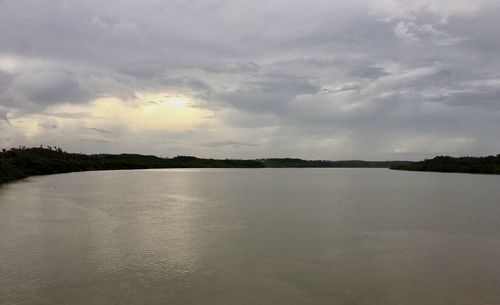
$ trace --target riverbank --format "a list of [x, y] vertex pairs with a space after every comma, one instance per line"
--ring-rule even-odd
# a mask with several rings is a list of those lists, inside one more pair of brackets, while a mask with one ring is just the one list
[[461, 173], [482, 174], [491, 174], [500, 175], [500, 154], [495, 156], [477, 157], [459, 157], [439, 156], [432, 159], [427, 159], [423, 161], [396, 165], [391, 167], [391, 169], [398, 170], [416, 171], [435, 172]]
[[77, 153], [68, 153], [57, 147], [43, 147], [29, 148], [21, 147], [0, 151], [0, 183], [18, 180], [31, 176], [73, 172], [104, 170], [167, 168], [283, 168], [289, 167], [309, 168], [388, 168], [393, 166], [407, 164], [407, 161], [366, 161], [356, 160], [338, 161], [316, 160], [305, 160], [294, 158], [271, 158], [247, 160], [237, 159], [207, 159], [190, 156], [179, 156], [171, 158], [163, 158], [151, 155], [129, 154], [99, 154], [89, 155]]

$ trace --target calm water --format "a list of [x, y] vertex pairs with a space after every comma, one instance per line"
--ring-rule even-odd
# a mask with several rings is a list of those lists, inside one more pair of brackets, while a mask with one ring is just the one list
[[0, 187], [0, 304], [73, 304], [232, 304], [274, 304], [429, 305], [500, 304], [500, 176], [402, 172], [378, 169], [207, 169], [203, 170], [154, 170], [75, 173], [31, 178], [25, 181]]

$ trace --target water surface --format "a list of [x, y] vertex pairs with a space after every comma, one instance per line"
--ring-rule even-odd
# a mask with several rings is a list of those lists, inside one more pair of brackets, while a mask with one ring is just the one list
[[36, 177], [17, 183], [0, 186], [0, 304], [94, 305], [103, 304], [288, 304], [431, 305], [500, 304], [500, 176], [404, 172], [381, 169], [187, 169], [91, 172]]

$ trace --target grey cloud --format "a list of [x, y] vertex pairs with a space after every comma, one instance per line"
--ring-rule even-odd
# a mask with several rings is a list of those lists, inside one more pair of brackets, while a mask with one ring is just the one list
[[412, 21], [399, 21], [395, 27], [394, 32], [397, 36], [403, 40], [408, 43], [416, 43], [424, 41], [428, 43], [433, 43], [439, 46], [446, 46], [453, 45], [467, 39], [459, 36], [455, 37], [445, 32], [438, 30], [436, 25], [430, 24], [418, 24]]
[[337, 67], [350, 61], [350, 59], [348, 56], [339, 55], [335, 56], [330, 56], [302, 57], [283, 60], [274, 61], [273, 65], [280, 66], [295, 66], [297, 67], [308, 68], [329, 69], [335, 67]]
[[9, 110], [7, 108], [3, 107], [0, 104], [0, 123], [2, 123], [2, 122], [10, 125], [10, 122], [8, 118]]
[[169, 70], [169, 66], [174, 64], [168, 59], [154, 59], [144, 58], [144, 59], [127, 62], [119, 66], [116, 70], [121, 73], [132, 76], [139, 79], [151, 79], [162, 76], [164, 74]]
[[228, 141], [213, 142], [203, 143], [200, 145], [212, 148], [222, 148], [227, 147], [231, 148], [250, 147], [259, 146], [256, 144], [237, 141], [227, 140]]
[[357, 90], [363, 87], [361, 83], [353, 82], [347, 82], [349, 83], [345, 83], [333, 88], [322, 88], [320, 92], [322, 94], [329, 94], [341, 92], [346, 91], [350, 91]]
[[92, 115], [92, 114], [85, 112], [75, 112], [69, 113], [51, 112], [43, 112], [44, 115], [51, 117], [61, 118], [76, 119], [82, 119], [87, 118]]
[[477, 107], [485, 111], [496, 111], [500, 110], [500, 88], [492, 90], [470, 91], [453, 92], [441, 97], [434, 99], [438, 101], [444, 102], [448, 105], [456, 107], [465, 106], [473, 107]]
[[12, 82], [14, 78], [15, 77], [11, 74], [4, 72], [0, 70], [0, 92], [2, 92], [6, 91]]
[[[396, 149], [418, 159], [427, 147], [441, 143], [440, 152], [480, 152], [500, 150], [500, 144], [491, 144], [488, 138], [499, 132], [498, 118], [500, 92], [495, 83], [485, 81], [500, 79], [500, 36], [495, 32], [500, 14], [500, 5], [494, 1], [404, 0], [305, 1], [290, 0], [284, 10], [283, 1], [271, 0], [266, 2], [217, 0], [199, 1], [81, 1], [77, 2], [42, 0], [33, 2], [19, 1], [4, 1], [0, 15], [0, 120], [12, 143], [35, 141], [63, 141], [70, 147], [77, 149], [79, 145], [73, 136], [55, 138], [54, 134], [71, 134], [63, 124], [31, 140], [15, 127], [6, 125], [7, 116], [22, 120], [23, 114], [39, 114], [59, 119], [71, 120], [77, 127], [93, 126], [85, 122], [90, 113], [62, 113], [49, 107], [63, 103], [85, 103], [102, 96], [115, 96], [125, 100], [134, 97], [135, 92], [173, 92], [190, 96], [197, 100], [197, 106], [212, 110], [214, 124], [202, 130], [183, 132], [166, 130], [158, 134], [122, 132], [113, 122], [104, 122], [105, 130], [87, 129], [88, 140], [119, 129], [121, 138], [108, 142], [88, 142], [83, 147], [98, 151], [101, 146], [111, 150], [139, 147], [157, 152], [171, 148], [176, 152], [188, 151], [213, 154], [228, 147], [237, 147], [242, 156], [252, 154], [256, 147], [219, 139], [259, 139], [258, 149], [271, 155], [287, 154], [336, 158], [335, 156], [362, 157], [364, 147], [372, 147], [378, 158], [397, 157]], [[162, 145], [162, 135], [170, 139]]]
[[106, 144], [113, 143], [111, 142], [113, 141], [104, 139], [90, 138], [79, 138], [78, 141], [85, 142], [97, 143], [102, 144]]
[[104, 135], [116, 135], [116, 133], [105, 129], [92, 127], [85, 127], [82, 129], [89, 131], [98, 133]]
[[420, 68], [406, 70], [399, 72], [390, 74], [377, 80], [373, 85], [377, 88], [373, 88], [380, 91], [389, 90], [421, 91], [426, 88], [447, 88], [453, 85], [454, 79], [454, 74], [449, 70], [438, 65], [428, 66], [424, 66], [418, 67]]
[[38, 126], [47, 129], [57, 129], [59, 125], [57, 121], [53, 119], [45, 119], [47, 120], [43, 120], [38, 123]]
[[212, 91], [211, 87], [205, 83], [197, 79], [191, 78], [165, 78], [161, 80], [161, 84], [166, 88], [182, 89], [195, 92], [208, 94]]
[[441, 23], [447, 22], [450, 17], [465, 16], [476, 13], [481, 10], [488, 8], [493, 1], [487, 0], [466, 1], [446, 0], [427, 0], [413, 1], [409, 2], [404, 0], [374, 0], [369, 2], [373, 13], [380, 15], [386, 20], [401, 19], [414, 19], [417, 14], [421, 14], [423, 13], [430, 14], [439, 19]]
[[16, 90], [25, 94], [29, 100], [37, 104], [55, 104], [67, 102], [78, 102], [87, 101], [97, 96], [90, 91], [82, 86], [72, 73], [67, 72], [47, 71], [42, 71], [35, 74], [25, 74], [16, 78]]
[[278, 113], [281, 111], [286, 111], [287, 105], [291, 103], [297, 96], [315, 94], [320, 91], [320, 87], [307, 80], [296, 78], [273, 78], [245, 83], [239, 88], [230, 92], [221, 94], [220, 98], [229, 104], [237, 108], [255, 112], [273, 112]]
[[361, 67], [357, 69], [353, 70], [349, 73], [350, 76], [362, 78], [375, 79], [379, 78], [388, 74], [383, 67], [369, 66], [367, 67]]
[[223, 62], [203, 64], [201, 67], [204, 71], [212, 73], [226, 73], [231, 74], [250, 73], [259, 71], [260, 68], [258, 64], [250, 61], [245, 61], [243, 62], [235, 62], [231, 63]]
[[22, 63], [21, 59], [16, 59], [18, 65], [24, 66], [22, 68], [9, 74], [8, 80], [8, 84], [3, 85], [4, 90], [0, 91], [0, 105], [13, 108], [20, 108], [28, 111], [30, 110], [39, 111], [50, 106], [65, 103], [85, 103], [102, 96], [116, 96], [124, 99], [133, 97], [133, 92], [131, 92], [126, 79], [117, 75], [94, 69], [90, 67], [74, 67], [67, 63], [61, 63], [50, 61], [42, 61], [30, 62], [30, 58], [26, 63]]

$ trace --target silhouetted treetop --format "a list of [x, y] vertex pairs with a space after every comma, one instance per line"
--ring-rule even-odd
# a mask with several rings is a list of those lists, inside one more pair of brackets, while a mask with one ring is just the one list
[[136, 169], [157, 168], [250, 168], [273, 167], [388, 167], [395, 165], [408, 163], [395, 161], [379, 161], [375, 162], [365, 161], [331, 161], [319, 160], [313, 161], [294, 158], [275, 158], [252, 160], [226, 159], [205, 159], [192, 156], [177, 156], [173, 158], [162, 158], [151, 155], [129, 154], [96, 154], [90, 155], [64, 152], [60, 147], [44, 146], [29, 148], [22, 146], [17, 148], [3, 149], [0, 153], [0, 183], [24, 178], [29, 176], [82, 171], [101, 170]]
[[432, 159], [427, 159], [423, 161], [393, 166], [391, 169], [417, 171], [449, 172], [466, 173], [495, 174], [500, 174], [500, 154], [495, 156], [477, 157], [469, 157], [471, 156], [462, 157], [438, 156]]

